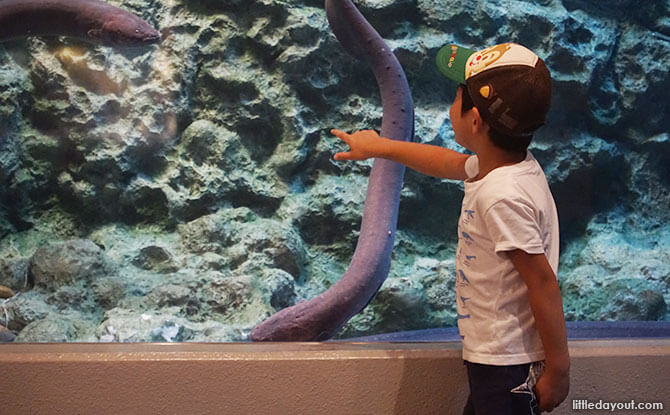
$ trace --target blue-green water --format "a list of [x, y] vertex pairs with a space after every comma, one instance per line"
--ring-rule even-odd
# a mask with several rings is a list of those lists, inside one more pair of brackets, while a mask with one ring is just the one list
[[[239, 2], [130, 0], [109, 2], [139, 14], [163, 33], [161, 44], [134, 50], [116, 50], [62, 38], [36, 38], [0, 43], [0, 284], [17, 295], [0, 300], [0, 324], [19, 336], [16, 341], [245, 341], [251, 328], [276, 311], [323, 292], [341, 277], [354, 253], [371, 162], [336, 163], [331, 156], [344, 147], [327, 133], [333, 126], [345, 130], [380, 127], [382, 113], [377, 85], [369, 67], [346, 54], [329, 28], [321, 2], [308, 0]], [[665, 320], [670, 299], [670, 144], [669, 135], [670, 2], [517, 1], [364, 1], [355, 2], [392, 48], [406, 72], [415, 103], [417, 141], [460, 149], [453, 139], [447, 111], [456, 90], [434, 68], [435, 53], [447, 42], [476, 49], [508, 40], [528, 46], [545, 60], [554, 78], [554, 100], [547, 125], [539, 131], [530, 149], [544, 167], [560, 212], [562, 253], [559, 275], [568, 320]], [[373, 302], [343, 328], [340, 337], [453, 326], [456, 320], [453, 264], [462, 185], [432, 178], [406, 171], [390, 275]]]

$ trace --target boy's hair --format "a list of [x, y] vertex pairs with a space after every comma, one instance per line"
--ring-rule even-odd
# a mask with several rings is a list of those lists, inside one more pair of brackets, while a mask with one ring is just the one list
[[437, 66], [441, 73], [448, 78], [456, 81], [463, 86], [464, 102], [477, 108], [483, 119], [489, 124], [491, 140], [498, 147], [513, 151], [526, 149], [532, 138], [534, 131], [543, 125], [551, 103], [551, 76], [544, 62], [535, 53], [518, 44], [506, 43], [487, 48], [477, 52], [454, 45], [448, 45], [439, 50], [437, 57]]
[[[489, 137], [494, 145], [505, 150], [514, 152], [525, 151], [528, 147], [533, 139], [533, 135], [523, 136], [512, 136], [500, 132], [491, 127], [489, 130]], [[463, 85], [459, 85], [458, 88], [462, 90], [462, 97], [461, 112], [464, 113], [475, 107], [474, 102], [467, 88]], [[483, 116], [484, 121], [488, 121]]]

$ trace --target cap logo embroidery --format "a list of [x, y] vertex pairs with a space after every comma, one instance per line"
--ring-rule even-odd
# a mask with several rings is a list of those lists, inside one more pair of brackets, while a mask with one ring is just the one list
[[489, 85], [485, 85], [480, 88], [479, 92], [481, 96], [487, 99], [490, 97], [491, 93], [491, 88]]
[[457, 56], [458, 46], [454, 45], [451, 45], [452, 52], [449, 60], [448, 67], [450, 68], [452, 67], [456, 57]]
[[467, 79], [486, 69], [489, 66], [493, 64], [501, 58], [506, 52], [513, 47], [509, 44], [502, 44], [494, 46], [482, 50], [471, 56], [466, 66], [465, 70]]

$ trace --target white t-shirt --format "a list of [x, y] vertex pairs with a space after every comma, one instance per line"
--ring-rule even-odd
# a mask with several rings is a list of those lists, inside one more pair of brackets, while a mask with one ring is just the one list
[[[541, 166], [528, 150], [525, 160], [517, 164], [496, 168], [480, 180], [465, 182], [465, 193], [458, 228], [459, 243], [456, 259], [456, 282], [458, 325], [462, 340], [464, 360], [476, 363], [495, 365], [509, 365], [533, 362], [544, 358], [544, 351], [530, 307], [526, 285], [505, 252], [519, 248], [531, 254], [545, 254], [552, 269], [556, 274], [559, 257], [559, 231], [556, 207]], [[468, 163], [471, 170], [476, 171], [476, 156]]]

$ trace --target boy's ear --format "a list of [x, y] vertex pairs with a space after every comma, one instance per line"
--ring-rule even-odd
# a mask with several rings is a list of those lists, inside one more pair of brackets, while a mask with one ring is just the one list
[[480, 133], [484, 132], [488, 134], [488, 130], [489, 126], [484, 120], [481, 115], [477, 107], [476, 106], [471, 109], [472, 113], [471, 123], [472, 133]]
[[478, 110], [477, 107], [472, 107], [471, 112], [470, 125], [472, 129], [472, 132], [475, 133], [479, 132], [479, 131], [482, 126], [484, 122], [484, 120]]

